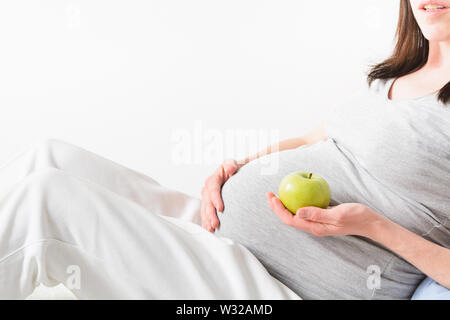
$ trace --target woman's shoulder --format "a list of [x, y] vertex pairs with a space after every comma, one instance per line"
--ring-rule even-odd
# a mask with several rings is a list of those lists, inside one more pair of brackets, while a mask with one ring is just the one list
[[388, 92], [394, 80], [394, 78], [389, 78], [391, 79], [376, 79], [370, 84], [369, 91], [375, 94], [383, 95], [387, 96], [389, 92]]

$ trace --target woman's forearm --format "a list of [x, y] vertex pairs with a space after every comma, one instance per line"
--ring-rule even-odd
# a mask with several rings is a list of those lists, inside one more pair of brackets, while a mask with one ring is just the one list
[[253, 160], [269, 154], [285, 150], [294, 149], [299, 147], [303, 145], [311, 145], [316, 143], [322, 140], [327, 140], [326, 132], [325, 127], [325, 122], [321, 122], [310, 132], [305, 135], [301, 137], [288, 139], [284, 140], [273, 145], [271, 145], [257, 153], [237, 162], [239, 168]]
[[298, 137], [300, 138], [295, 138], [284, 140], [275, 144], [269, 146], [259, 152], [244, 159], [240, 161], [238, 161], [238, 164], [239, 168], [253, 160], [269, 154], [285, 150], [294, 149], [300, 147], [300, 146], [308, 144], [308, 141], [303, 137]]
[[445, 287], [450, 289], [450, 249], [445, 248], [429, 241], [423, 238], [395, 223], [383, 217], [375, 224], [370, 238], [375, 241], [385, 246], [402, 257], [431, 278]]

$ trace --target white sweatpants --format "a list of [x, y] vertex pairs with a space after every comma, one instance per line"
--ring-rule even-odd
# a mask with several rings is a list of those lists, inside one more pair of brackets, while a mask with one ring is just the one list
[[185, 220], [198, 222], [200, 201], [181, 193], [165, 188], [152, 179], [75, 146], [58, 141], [49, 140], [22, 154], [0, 169], [0, 298], [23, 298], [29, 295], [39, 283], [49, 286], [65, 283], [79, 299], [299, 299], [297, 295], [270, 275], [249, 251], [228, 239], [220, 238]]

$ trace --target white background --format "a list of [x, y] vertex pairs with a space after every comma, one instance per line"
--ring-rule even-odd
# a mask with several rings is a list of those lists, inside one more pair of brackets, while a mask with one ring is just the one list
[[301, 136], [320, 122], [327, 110], [354, 92], [366, 88], [365, 75], [369, 65], [386, 56], [391, 51], [398, 10], [398, 1], [386, 0], [307, 1], [295, 0], [188, 0], [118, 1], [17, 0], [0, 2], [0, 163], [42, 138], [51, 137], [69, 141], [149, 175], [167, 186], [198, 196], [203, 180], [215, 166], [204, 159], [198, 163], [176, 164], [172, 155], [174, 148], [173, 134], [186, 131], [194, 134], [196, 123], [203, 127], [202, 140], [212, 129], [224, 133], [226, 129], [279, 130], [279, 138]]

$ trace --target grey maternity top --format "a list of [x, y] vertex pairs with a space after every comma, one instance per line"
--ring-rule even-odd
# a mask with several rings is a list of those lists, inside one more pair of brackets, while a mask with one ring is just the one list
[[[436, 95], [428, 95], [420, 98], [395, 101], [388, 100], [388, 93], [392, 80], [385, 83], [379, 81], [369, 90], [334, 108], [327, 117], [326, 128], [328, 140], [275, 154], [250, 162], [225, 184], [222, 191], [225, 207], [223, 214], [219, 214], [220, 226], [215, 234], [232, 239], [245, 246], [258, 258], [271, 274], [305, 299], [408, 299], [424, 277], [423, 273], [407, 262], [381, 245], [366, 238], [355, 236], [331, 237], [316, 237], [306, 232], [284, 225], [270, 209], [265, 198], [265, 191], [277, 192], [279, 183], [286, 174], [299, 170], [317, 173], [327, 179], [332, 192], [332, 205], [348, 202], [358, 202], [369, 206], [382, 215], [423, 237], [450, 249], [450, 106], [439, 102]], [[279, 169], [268, 174], [267, 167], [272, 159], [267, 157], [279, 157]], [[378, 285], [377, 270], [381, 277]]]

